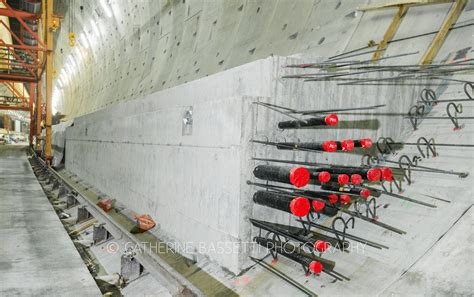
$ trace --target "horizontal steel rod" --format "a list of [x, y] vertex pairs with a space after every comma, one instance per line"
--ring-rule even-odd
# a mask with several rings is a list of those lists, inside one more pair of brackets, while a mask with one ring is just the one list
[[284, 147], [287, 148], [294, 150], [301, 151], [313, 152], [318, 153], [323, 153], [320, 151], [314, 150], [302, 148], [293, 148], [295, 147], [291, 145], [281, 144], [276, 142], [262, 141], [254, 140], [252, 139], [248, 141], [250, 142], [267, 145]]
[[437, 206], [435, 205], [424, 202], [411, 198], [397, 194], [393, 193], [380, 189], [378, 189], [368, 186], [361, 185], [362, 188], [365, 188], [372, 191], [377, 191], [392, 197], [417, 204], [418, 204], [432, 208], [437, 208]]
[[389, 247], [369, 240], [353, 235], [346, 233], [341, 232], [325, 226], [313, 222], [309, 222], [302, 220], [298, 219], [295, 221], [297, 221], [304, 224], [309, 225], [324, 231], [339, 235], [345, 235], [346, 238], [353, 240], [357, 242], [363, 243], [375, 248], [382, 249], [389, 249]]
[[[474, 147], [474, 144], [459, 144], [441, 143], [434, 143], [435, 148], [436, 147], [440, 146], [441, 147]], [[390, 142], [390, 144], [400, 145], [405, 145], [416, 146], [421, 145], [417, 143], [407, 142]], [[470, 100], [469, 98], [468, 100]]]
[[360, 215], [357, 213], [349, 210], [345, 210], [341, 208], [340, 211], [347, 214], [351, 215], [353, 217], [358, 218], [365, 221], [376, 225], [385, 229], [402, 235], [407, 233], [407, 232], [392, 226], [373, 219]]
[[371, 50], [355, 54], [347, 55], [343, 57], [331, 57], [325, 62], [329, 62], [344, 59], [357, 56], [373, 53], [383, 51], [385, 51], [385, 49], [374, 49], [376, 50]]
[[[419, 34], [401, 38], [389, 40], [388, 43], [389, 44], [411, 39], [435, 34], [439, 32], [439, 30], [435, 31], [433, 31]], [[369, 46], [365, 46], [365, 47], [358, 48], [353, 50], [329, 57], [328, 59], [330, 59], [346, 55], [355, 52], [369, 48]], [[449, 31], [474, 25], [474, 23], [470, 23], [466, 24], [454, 26], [449, 27]]]
[[[427, 116], [425, 117], [421, 116], [415, 116], [411, 117], [409, 116], [405, 116], [403, 117], [409, 119], [409, 118], [426, 119], [432, 119], [451, 120], [451, 118], [449, 117], [445, 117]], [[455, 117], [455, 119], [470, 120], [474, 119], [474, 117]]]
[[250, 259], [258, 265], [262, 267], [266, 270], [277, 276], [281, 279], [285, 281], [289, 284], [305, 294], [309, 296], [316, 296], [318, 295], [308, 289], [304, 286], [291, 278], [276, 268], [268, 264], [263, 261], [269, 254], [262, 259], [257, 259], [250, 256], [249, 257]]

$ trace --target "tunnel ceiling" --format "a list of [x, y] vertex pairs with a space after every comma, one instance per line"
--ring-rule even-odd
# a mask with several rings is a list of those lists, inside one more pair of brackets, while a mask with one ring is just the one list
[[[61, 26], [55, 35], [55, 69], [57, 73], [53, 95], [54, 107], [71, 118], [106, 108], [121, 101], [144, 97], [148, 94], [182, 84], [271, 55], [287, 55], [303, 54], [307, 57], [326, 57], [349, 50], [366, 46], [371, 41], [381, 41], [394, 16], [393, 8], [362, 13], [356, 9], [365, 4], [384, 1], [319, 1], [313, 0], [291, 1], [287, 0], [279, 1], [204, 1], [198, 0], [138, 1], [112, 0], [88, 1], [73, 1], [57, 0], [55, 4], [55, 12], [64, 16]], [[452, 3], [411, 7], [394, 36], [402, 39], [409, 36], [438, 30], [450, 8]], [[433, 34], [390, 45], [386, 55], [418, 51], [417, 55], [390, 61], [389, 63], [417, 63], [431, 42]], [[463, 32], [468, 35], [472, 27], [457, 30], [458, 34], [450, 34], [445, 44], [464, 44]], [[474, 4], [469, 1], [457, 24], [471, 21]], [[445, 45], [437, 56], [438, 60], [452, 58], [453, 50]], [[72, 48], [69, 44], [68, 32], [75, 32], [76, 42]]]
[[[102, 109], [120, 101], [140, 97], [153, 92], [181, 84], [270, 55], [289, 55], [302, 52], [312, 52], [319, 47], [329, 45], [353, 28], [358, 21], [354, 9], [365, 1], [227, 1], [126, 1], [120, 0], [102, 1], [57, 1], [56, 10], [64, 14], [64, 19], [56, 37], [55, 68], [61, 76], [60, 88], [56, 80], [56, 106], [64, 113], [71, 117]], [[77, 41], [75, 47], [69, 47], [68, 31], [75, 32]], [[338, 23], [339, 36], [332, 34], [325, 29], [333, 24]], [[69, 71], [63, 69], [64, 64], [69, 64]]]

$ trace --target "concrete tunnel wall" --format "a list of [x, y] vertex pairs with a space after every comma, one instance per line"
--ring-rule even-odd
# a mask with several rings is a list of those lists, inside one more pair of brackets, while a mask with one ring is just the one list
[[[112, 17], [108, 17], [99, 1], [75, 1], [74, 15], [70, 16], [73, 11], [70, 0], [55, 1], [57, 13], [64, 14], [64, 20], [55, 35], [55, 45], [54, 66], [58, 73], [71, 73], [62, 77], [62, 88], [57, 78], [54, 83], [57, 89], [53, 105], [64, 114], [71, 118], [109, 107], [119, 102], [134, 99], [240, 65], [275, 54], [282, 56], [301, 54], [326, 57], [366, 45], [371, 40], [380, 42], [394, 15], [394, 9], [365, 12], [357, 12], [356, 8], [365, 4], [384, 1], [352, 0], [339, 1], [325, 0], [276, 1], [264, 0], [212, 1], [206, 0], [165, 0], [141, 1], [109, 0]], [[450, 3], [410, 8], [394, 38], [396, 39], [437, 30], [451, 7]], [[420, 51], [419, 55], [397, 58], [398, 63], [416, 63], [427, 48], [434, 35], [429, 35], [391, 44], [386, 52], [386, 56], [409, 52]], [[452, 31], [438, 56], [438, 60], [444, 59], [448, 45], [468, 45], [465, 36], [470, 36], [472, 26]], [[469, 0], [457, 24], [472, 20], [474, 4]], [[69, 46], [68, 34], [70, 30], [76, 32], [77, 40], [75, 48]], [[454, 41], [452, 35], [465, 37]], [[356, 59], [370, 58], [367, 54]], [[68, 71], [64, 70], [65, 64], [69, 64]]]
[[[336, 52], [342, 52], [360, 19], [361, 13], [356, 13], [354, 8], [369, 2], [356, 0], [342, 1], [316, 1], [310, 0], [294, 1], [286, 0], [282, 1], [242, 0], [237, 1], [167, 0], [140, 1], [112, 0], [109, 6], [114, 15], [108, 18], [99, 1], [75, 1], [75, 12], [70, 23], [72, 10], [69, 1], [57, 1], [56, 10], [66, 16], [56, 36], [55, 68], [59, 71], [70, 58], [77, 62], [78, 69], [64, 80], [56, 106], [66, 115], [73, 117], [108, 107], [121, 101], [139, 98], [154, 92], [181, 84], [271, 55], [288, 55], [304, 52], [314, 53], [326, 48]], [[69, 47], [68, 33], [71, 28], [75, 30], [78, 41], [75, 47]], [[373, 38], [381, 39], [384, 29], [380, 28]], [[383, 22], [388, 24], [390, 13], [380, 12], [388, 18]], [[88, 42], [80, 38], [82, 33]]]
[[[249, 217], [285, 223], [293, 219], [287, 214], [252, 204], [252, 196], [255, 189], [248, 186], [246, 180], [253, 180], [252, 173], [255, 163], [249, 159], [253, 156], [288, 159], [305, 156], [305, 160], [334, 161], [359, 163], [361, 155], [324, 154], [324, 158], [310, 154], [277, 151], [273, 148], [248, 144], [251, 138], [316, 140], [387, 136], [398, 139], [409, 123], [400, 117], [390, 118], [392, 125], [384, 125], [373, 116], [343, 115], [340, 120], [348, 122], [346, 128], [296, 130], [281, 131], [275, 127], [285, 117], [251, 103], [257, 101], [309, 109], [327, 108], [344, 105], [348, 96], [359, 105], [387, 104], [390, 112], [405, 113], [413, 103], [419, 90], [411, 86], [399, 88], [394, 93], [392, 87], [378, 88], [379, 96], [369, 96], [372, 87], [338, 87], [331, 82], [313, 84], [295, 80], [282, 80], [278, 78], [287, 71], [280, 66], [299, 60], [276, 57], [257, 61], [179, 86], [152, 94], [143, 99], [125, 102], [108, 109], [77, 118], [73, 127], [67, 129], [66, 142], [66, 168], [138, 213], [149, 213], [159, 224], [158, 236], [183, 244], [190, 243], [197, 251], [202, 241], [209, 251], [205, 255], [236, 274], [247, 265], [248, 243], [251, 239]], [[190, 107], [193, 111], [192, 135], [183, 134], [183, 118]], [[210, 250], [222, 243], [239, 246], [239, 253], [223, 254]], [[361, 118], [365, 121], [363, 129], [358, 122]], [[340, 98], [331, 101], [326, 98]]]
[[[103, 39], [95, 41], [97, 46], [83, 51], [83, 63], [64, 89], [58, 107], [70, 117], [88, 114], [76, 118], [74, 127], [68, 128], [66, 146], [67, 153], [66, 168], [137, 212], [149, 213], [158, 220], [160, 235], [170, 240], [214, 243], [219, 241], [239, 243], [250, 240], [250, 225], [245, 219], [250, 215], [287, 223], [289, 216], [251, 204], [253, 190], [246, 185], [254, 165], [249, 159], [252, 155], [313, 160], [313, 155], [277, 152], [271, 148], [248, 145], [248, 138], [263, 136], [304, 140], [329, 137], [335, 139], [365, 136], [390, 136], [396, 139], [404, 137], [406, 122], [390, 118], [390, 125], [382, 121], [376, 129], [334, 129], [315, 132], [311, 130], [281, 132], [274, 128], [281, 116], [250, 104], [256, 100], [305, 109], [387, 104], [386, 111], [405, 113], [418, 96], [419, 87], [342, 87], [332, 83], [303, 83], [299, 81], [281, 79], [286, 58], [275, 57], [244, 64], [273, 54], [296, 55], [291, 61], [311, 61], [365, 45], [371, 39], [380, 40], [392, 17], [393, 10], [355, 14], [354, 9], [366, 1], [327, 2], [323, 1], [300, 1], [297, 6], [293, 1], [247, 1], [223, 2], [216, 5], [206, 1], [169, 2], [132, 4], [125, 1], [114, 1], [111, 6], [114, 11], [113, 22], [107, 23], [96, 13], [100, 8], [83, 1], [84, 11], [73, 21], [92, 32], [87, 16], [89, 10], [95, 22], [102, 24]], [[443, 20], [451, 5], [444, 4], [410, 9], [395, 38], [434, 30]], [[416, 63], [433, 37], [429, 36], [390, 45], [387, 55], [420, 50], [419, 54], [385, 62], [391, 64]], [[465, 37], [470, 27], [451, 32], [437, 59], [453, 59], [457, 51], [473, 45]], [[242, 249], [240, 254], [230, 257], [212, 253], [206, 255], [234, 273], [245, 267], [248, 251]], [[56, 46], [55, 64], [60, 66], [68, 54], [65, 37], [67, 33], [63, 25]], [[194, 116], [193, 135], [183, 135], [182, 120], [184, 112], [192, 105]], [[361, 156], [338, 155], [325, 156], [317, 160], [358, 163]], [[472, 5], [470, 1], [459, 22], [472, 19]], [[368, 54], [359, 59], [371, 58]]]

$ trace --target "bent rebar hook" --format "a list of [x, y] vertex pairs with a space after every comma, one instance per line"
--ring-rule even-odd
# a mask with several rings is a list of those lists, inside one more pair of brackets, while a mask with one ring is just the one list
[[435, 92], [432, 89], [426, 88], [422, 90], [422, 91], [420, 94], [420, 98], [423, 103], [424, 104], [430, 106], [436, 105], [437, 104], [436, 100], [436, 96]]
[[[413, 165], [412, 161], [410, 159], [407, 155], [402, 155], [399, 159], [399, 164], [398, 164], [401, 170], [402, 168], [404, 175], [404, 176], [407, 181], [407, 183], [410, 185], [412, 183], [411, 178], [411, 168]], [[407, 162], [405, 163], [401, 161], [405, 159]]]
[[[417, 141], [417, 148], [423, 158], [429, 158], [430, 156], [430, 151], [432, 155], [434, 157], [436, 157], [438, 155], [436, 151], [435, 142], [434, 138], [430, 138], [428, 141], [425, 137], [419, 137]], [[422, 145], [426, 145], [426, 156], [424, 153], [421, 147]]]
[[[372, 219], [375, 219], [376, 217], [376, 202], [375, 198], [371, 198], [370, 200], [366, 201], [365, 200], [363, 204], [365, 207], [365, 217]], [[363, 212], [361, 210], [359, 201], [356, 201], [354, 204], [354, 208], [357, 214], [361, 216], [364, 216]]]
[[422, 117], [425, 113], [425, 105], [412, 105], [414, 106], [410, 107], [408, 114], [410, 121], [415, 131], [416, 130], [417, 130], [418, 125], [418, 121], [420, 117]]
[[[474, 98], [472, 94], [474, 93], [474, 83], [472, 82], [466, 82], [464, 85], [464, 91], [466, 95], [469, 99], [474, 100]], [[469, 92], [468, 87], [472, 88], [471, 89], [471, 92]]]
[[[461, 127], [459, 124], [458, 117], [458, 112], [459, 114], [463, 112], [463, 108], [462, 104], [460, 104], [456, 105], [456, 104], [452, 102], [448, 104], [446, 110], [448, 115], [450, 119], [453, 123], [455, 127], [454, 130], [458, 130], [462, 128]], [[453, 114], [454, 111], [454, 116]]]
[[[388, 154], [393, 153], [394, 148], [390, 145], [395, 144], [395, 141], [390, 137], [381, 137], [377, 140], [376, 144], [377, 150], [378, 150], [380, 154], [385, 155], [383, 154]], [[383, 143], [385, 147], [382, 150], [381, 144]]]
[[[355, 223], [355, 218], [353, 217], [348, 218], [350, 219], [345, 220], [341, 217], [336, 217], [332, 222], [332, 228], [336, 237], [338, 241], [339, 247], [341, 250], [345, 250], [344, 242], [345, 242], [346, 235], [346, 231], [349, 227], [350, 222], [352, 221], [352, 227], [350, 228], [354, 229]], [[336, 221], [341, 221], [344, 227], [342, 231], [337, 230], [336, 225]], [[339, 235], [339, 233], [342, 233], [342, 239]]]

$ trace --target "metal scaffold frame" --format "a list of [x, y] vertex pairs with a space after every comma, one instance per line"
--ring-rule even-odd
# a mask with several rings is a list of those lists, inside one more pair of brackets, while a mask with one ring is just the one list
[[[33, 141], [36, 150], [40, 150], [42, 138], [41, 133], [42, 128], [41, 123], [43, 119], [46, 130], [44, 153], [47, 161], [52, 159], [51, 141], [52, 133], [52, 90], [53, 68], [53, 34], [58, 24], [58, 17], [53, 15], [53, 0], [41, 0], [41, 10], [37, 14], [12, 8], [5, 0], [0, 0], [0, 29], [4, 29], [12, 37], [5, 38], [0, 34], [0, 84], [4, 85], [11, 95], [0, 95], [0, 110], [15, 110], [26, 111], [30, 113], [30, 145], [33, 146]], [[17, 20], [20, 25], [20, 36], [11, 29], [7, 19], [1, 17], [6, 17]], [[27, 36], [31, 40], [32, 45], [24, 43], [23, 36]], [[45, 98], [44, 103], [42, 94], [43, 84], [42, 79], [45, 79]]]

